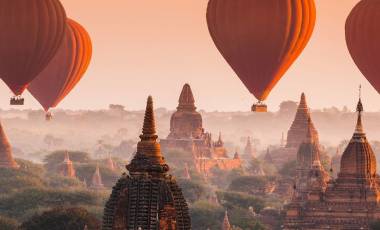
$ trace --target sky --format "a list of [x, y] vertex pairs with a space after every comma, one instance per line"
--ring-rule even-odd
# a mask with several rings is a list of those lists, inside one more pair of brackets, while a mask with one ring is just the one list
[[[209, 111], [248, 111], [256, 99], [251, 95], [216, 49], [209, 35], [205, 18], [206, 12], [207, 0], [79, 0], [62, 0], [68, 16], [82, 24], [92, 36], [94, 54], [90, 67], [83, 79], [65, 100], [60, 104], [58, 108], [75, 109], [98, 109], [107, 108], [109, 104], [121, 104], [130, 110], [144, 109], [147, 95], [153, 95], [156, 107], [174, 109], [177, 105], [179, 94], [184, 83], [189, 83], [192, 87], [198, 109]], [[317, 23], [311, 40], [302, 54], [278, 84], [267, 99], [269, 109], [275, 111], [283, 100], [299, 100], [300, 92], [305, 92], [308, 98], [309, 106], [315, 109], [334, 106], [340, 108], [346, 105], [354, 110], [357, 99], [358, 84], [362, 84], [364, 105], [367, 111], [380, 111], [379, 95], [362, 75], [353, 62], [346, 47], [344, 32], [345, 21], [350, 11], [359, 0], [316, 0], [317, 10]], [[0, 108], [9, 108], [10, 91], [1, 81], [0, 86]], [[26, 92], [26, 104], [23, 108], [39, 108], [39, 104]]]

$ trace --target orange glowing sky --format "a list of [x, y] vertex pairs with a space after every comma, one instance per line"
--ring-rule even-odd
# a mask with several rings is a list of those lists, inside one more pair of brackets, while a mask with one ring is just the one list
[[[83, 108], [88, 109], [105, 108], [111, 103], [121, 103], [129, 109], [142, 109], [148, 94], [154, 95], [156, 107], [166, 107], [172, 109], [176, 107], [179, 91], [184, 83], [190, 83], [195, 94], [198, 108], [210, 111], [217, 110], [225, 111], [249, 109], [254, 99], [217, 51], [208, 33], [205, 17], [207, 0], [62, 0], [69, 17], [76, 20], [86, 27], [93, 39], [94, 49], [93, 61], [87, 74], [77, 87], [61, 104], [60, 108]], [[344, 26], [345, 20], [351, 9], [360, 0], [316, 0], [317, 8], [317, 24], [312, 39], [304, 52], [272, 92], [267, 102], [271, 110], [277, 110], [279, 103], [286, 99], [297, 100], [302, 90], [307, 94], [310, 107], [317, 108], [335, 106], [340, 107], [347, 105], [353, 108], [356, 100], [358, 84], [362, 84], [364, 89], [363, 96], [367, 110], [377, 111], [380, 109], [379, 96], [356, 68], [347, 51], [344, 36]], [[10, 91], [1, 83], [0, 104], [1, 108], [7, 108]], [[26, 107], [38, 108], [38, 103], [26, 94]]]

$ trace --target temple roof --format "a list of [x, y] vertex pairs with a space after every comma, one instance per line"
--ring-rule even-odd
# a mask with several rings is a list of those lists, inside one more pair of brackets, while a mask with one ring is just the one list
[[189, 110], [194, 111], [196, 110], [194, 97], [191, 89], [190, 85], [186, 83], [185, 85], [184, 85], [179, 98], [179, 104], [177, 108], [179, 110]]
[[374, 153], [370, 145], [367, 140], [366, 135], [364, 132], [362, 121], [363, 106], [360, 98], [357, 107], [357, 121], [354, 133], [349, 143], [342, 156], [341, 161], [341, 169], [338, 177], [347, 177], [347, 176], [359, 178], [372, 178], [376, 176], [376, 158]]
[[306, 97], [304, 93], [302, 93], [299, 105], [298, 106], [294, 121], [293, 122], [288, 132], [286, 147], [293, 147], [298, 148], [301, 143], [303, 143], [309, 128], [311, 129], [311, 134], [316, 142], [319, 142], [318, 137], [318, 132], [317, 132], [313, 123], [311, 119], [310, 112], [308, 106], [307, 107]]
[[19, 166], [15, 161], [13, 157], [12, 150], [11, 146], [6, 135], [4, 131], [1, 122], [0, 124], [0, 167], [9, 168], [19, 168]]
[[127, 165], [127, 168], [131, 174], [136, 173], [166, 173], [169, 169], [168, 165], [167, 165], [161, 152], [160, 145], [157, 141], [158, 136], [156, 135], [155, 120], [153, 108], [153, 100], [151, 96], [149, 96], [147, 102], [142, 133], [140, 136], [140, 141], [137, 145], [137, 151], [134, 157], [129, 165]]

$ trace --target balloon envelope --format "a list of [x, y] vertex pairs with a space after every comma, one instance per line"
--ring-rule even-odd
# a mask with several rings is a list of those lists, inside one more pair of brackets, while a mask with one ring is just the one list
[[0, 29], [1, 33], [0, 40], [0, 75], [3, 80], [13, 92], [16, 95], [20, 95], [26, 87], [46, 66], [54, 56], [58, 49], [61, 43], [65, 33], [66, 15], [64, 9], [58, 0], [0, 0]]
[[29, 92], [36, 98], [46, 111], [55, 106], [66, 97], [84, 75], [90, 63], [92, 52], [92, 43], [89, 35], [81, 25], [74, 21], [69, 19], [67, 22], [67, 33], [56, 55], [49, 64], [28, 87]]
[[223, 56], [233, 69], [241, 80], [253, 95], [261, 101], [266, 99], [272, 89], [304, 49], [310, 38], [314, 29], [316, 13], [314, 0], [210, 0], [208, 5], [207, 14], [207, 19], [209, 31], [216, 46]]
[[346, 21], [346, 41], [348, 49], [355, 63], [366, 78], [376, 90], [380, 93], [380, 20], [380, 1], [376, 0], [361, 0], [354, 8], [351, 12]]

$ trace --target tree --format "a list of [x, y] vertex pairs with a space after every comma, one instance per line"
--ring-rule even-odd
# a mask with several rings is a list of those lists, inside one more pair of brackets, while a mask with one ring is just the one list
[[178, 184], [181, 188], [184, 196], [186, 200], [187, 201], [191, 203], [203, 199], [201, 198], [206, 198], [207, 194], [207, 189], [205, 185], [199, 182], [194, 182], [193, 180], [181, 179], [177, 179]]
[[297, 102], [291, 101], [284, 101], [279, 105], [280, 109], [279, 111], [281, 114], [286, 113], [294, 113], [296, 111], [297, 107], [298, 107]]
[[282, 168], [279, 171], [279, 173], [280, 175], [294, 178], [296, 175], [296, 161], [294, 160], [295, 161], [290, 161], [284, 164]]
[[22, 224], [20, 228], [22, 230], [40, 230], [44, 229], [55, 230], [83, 230], [87, 224], [88, 230], [96, 230], [100, 229], [100, 221], [87, 211], [86, 209], [82, 208], [75, 207], [73, 208], [59, 208], [50, 210], [45, 212], [40, 215], [36, 215], [31, 218]]
[[191, 218], [192, 224], [192, 229], [204, 229], [217, 230], [221, 229], [221, 227], [224, 215], [224, 210], [222, 207], [211, 204], [205, 201], [199, 201], [197, 202], [191, 206], [190, 211]]
[[16, 220], [5, 217], [0, 216], [0, 229], [3, 230], [14, 230], [18, 228], [18, 225]]
[[254, 212], [258, 213], [264, 208], [265, 204], [264, 200], [261, 199], [244, 193], [234, 192], [226, 192], [218, 191], [217, 194], [218, 198], [221, 202], [224, 207], [229, 210], [232, 209], [236, 208], [240, 208], [244, 209], [248, 211], [249, 207], [251, 207], [256, 211]]

